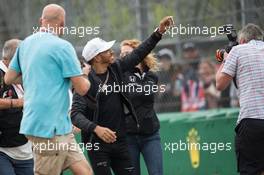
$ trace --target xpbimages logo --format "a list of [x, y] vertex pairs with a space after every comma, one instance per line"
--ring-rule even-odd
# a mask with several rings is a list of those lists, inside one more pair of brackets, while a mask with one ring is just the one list
[[122, 83], [121, 85], [114, 82], [113, 85], [104, 85], [100, 84], [99, 87], [99, 92], [105, 93], [107, 95], [113, 92], [116, 93], [122, 92], [125, 93], [144, 93], [144, 95], [149, 95], [153, 93], [164, 93], [166, 89], [166, 85], [158, 85], [152, 84], [154, 85], [147, 84], [149, 85], [143, 85], [135, 83], [124, 84]]
[[[53, 33], [58, 33], [60, 31], [61, 34], [66, 35], [75, 35], [81, 38], [86, 36], [84, 35], [96, 35], [100, 34], [100, 27], [98, 26], [78, 26], [60, 27], [59, 26], [57, 27], [49, 26], [49, 25], [44, 29], [46, 30]], [[40, 31], [41, 29], [41, 27], [33, 27], [33, 34]]]
[[50, 151], [54, 152], [55, 151], [77, 151], [81, 152], [94, 150], [92, 151], [98, 151], [100, 148], [100, 143], [63, 143], [53, 142], [49, 140], [48, 139], [47, 143], [32, 143], [32, 147], [33, 151], [40, 153]]
[[189, 24], [185, 25], [179, 24], [179, 25], [171, 27], [169, 30], [167, 30], [165, 34], [171, 36], [169, 37], [174, 37], [177, 35], [204, 35], [212, 37], [216, 37], [218, 35], [227, 34], [231, 34], [232, 30], [232, 28], [231, 26], [227, 26], [226, 28], [223, 26], [218, 27], [214, 26], [192, 26]]

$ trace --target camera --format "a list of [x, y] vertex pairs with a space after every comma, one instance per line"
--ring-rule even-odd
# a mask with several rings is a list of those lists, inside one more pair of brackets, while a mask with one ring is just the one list
[[229, 41], [228, 45], [224, 48], [226, 49], [218, 49], [216, 52], [216, 59], [218, 62], [222, 62], [224, 59], [224, 54], [225, 52], [229, 53], [234, 46], [238, 45], [237, 39], [237, 35], [236, 31], [233, 26], [232, 24], [227, 24], [223, 26], [224, 32], [226, 35]]

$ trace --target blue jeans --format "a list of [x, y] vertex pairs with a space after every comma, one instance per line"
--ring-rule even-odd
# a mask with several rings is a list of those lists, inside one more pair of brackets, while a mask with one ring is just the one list
[[17, 160], [13, 159], [5, 154], [6, 153], [0, 152], [0, 175], [33, 175], [33, 159], [25, 160]]
[[163, 165], [162, 154], [162, 150], [159, 132], [153, 133], [155, 134], [144, 136], [146, 135], [132, 135], [128, 134], [127, 138], [132, 161], [133, 165], [135, 169], [136, 175], [140, 175], [140, 153], [142, 153], [149, 175], [163, 175]]

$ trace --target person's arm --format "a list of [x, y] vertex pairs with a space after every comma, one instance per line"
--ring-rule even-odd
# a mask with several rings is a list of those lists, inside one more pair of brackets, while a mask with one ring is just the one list
[[234, 47], [229, 54], [225, 56], [225, 58], [223, 62], [218, 70], [216, 74], [216, 86], [217, 90], [222, 91], [227, 88], [230, 83], [235, 75], [236, 75], [237, 67], [237, 62], [238, 56]]
[[15, 70], [9, 69], [8, 70], [5, 75], [4, 80], [7, 85], [16, 84], [22, 84], [22, 77], [21, 73], [16, 72]]
[[87, 77], [89, 73], [90, 69], [90, 68], [87, 64], [83, 69], [82, 71], [81, 66], [75, 51], [73, 47], [70, 43], [66, 42], [58, 52], [59, 56], [54, 57], [56, 62], [60, 66], [63, 78], [68, 78], [70, 79], [75, 92], [83, 96], [87, 93], [90, 87], [90, 83]]
[[119, 59], [121, 68], [123, 72], [127, 71], [132, 69], [138, 64], [153, 50], [157, 43], [161, 40], [163, 32], [164, 34], [168, 28], [173, 25], [173, 20], [171, 16], [166, 16], [168, 17], [164, 17], [160, 22], [158, 29], [147, 39], [143, 42], [129, 54], [124, 57], [124, 59]]
[[87, 101], [85, 96], [80, 96], [80, 95], [75, 93], [73, 97], [73, 102], [71, 112], [71, 117], [73, 125], [79, 128], [83, 131], [87, 133], [94, 133], [101, 139], [107, 143], [112, 143], [116, 141], [116, 133], [113, 131], [105, 127], [102, 127], [89, 120], [89, 119], [84, 116], [85, 115], [87, 115], [88, 105]]
[[84, 96], [88, 91], [90, 87], [90, 83], [88, 79], [83, 76], [77, 76], [75, 77], [71, 77], [71, 81], [75, 92], [82, 96]]
[[90, 73], [91, 67], [87, 64], [84, 63], [84, 67], [82, 68], [83, 74], [84, 76], [71, 77], [71, 80], [75, 93], [76, 91], [79, 95], [83, 95], [82, 96], [86, 94], [90, 88], [90, 82], [87, 78], [89, 73]]
[[0, 109], [5, 109], [18, 108], [23, 107], [23, 99], [11, 99], [1, 98], [0, 101]]
[[82, 96], [76, 93], [74, 93], [73, 98], [72, 106], [71, 111], [71, 117], [73, 125], [79, 128], [83, 131], [88, 133], [92, 133], [94, 130], [96, 126], [96, 124], [91, 121], [87, 118], [84, 116], [86, 115], [88, 106], [85, 98], [87, 97], [83, 96]]
[[227, 88], [231, 81], [232, 81], [233, 77], [223, 72], [222, 71], [224, 64], [222, 63], [216, 74], [216, 86], [217, 90], [222, 91]]

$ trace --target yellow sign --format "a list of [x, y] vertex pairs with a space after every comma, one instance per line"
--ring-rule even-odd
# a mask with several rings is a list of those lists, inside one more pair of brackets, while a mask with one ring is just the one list
[[188, 135], [186, 139], [188, 143], [189, 156], [190, 156], [191, 163], [193, 168], [198, 168], [200, 164], [200, 143], [199, 145], [200, 138], [198, 134], [198, 131], [194, 128], [192, 128], [188, 133]]

